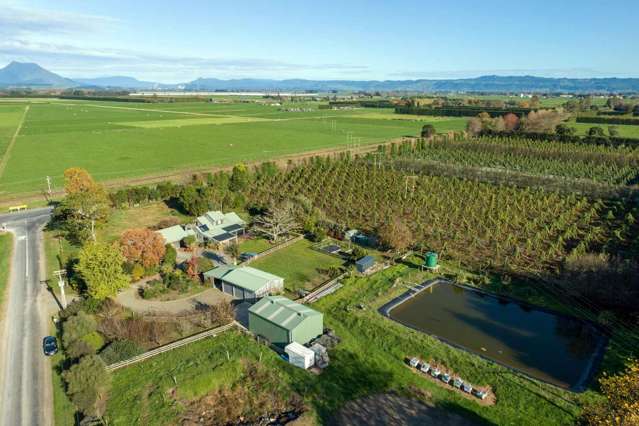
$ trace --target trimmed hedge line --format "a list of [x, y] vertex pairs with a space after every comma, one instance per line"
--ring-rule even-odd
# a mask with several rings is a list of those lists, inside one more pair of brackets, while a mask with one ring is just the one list
[[483, 131], [481, 135], [504, 137], [518, 137], [527, 139], [549, 141], [565, 142], [615, 146], [624, 145], [639, 149], [639, 138], [609, 137], [596, 137], [572, 135], [571, 136], [554, 134], [523, 132], [512, 133], [506, 132]]
[[584, 117], [577, 117], [575, 122], [579, 123], [606, 124], [631, 125], [639, 125], [639, 118], [624, 118], [620, 117], [592, 116], [586, 116]]
[[483, 112], [487, 113], [492, 117], [498, 117], [510, 113], [517, 114], [520, 118], [537, 109], [516, 107], [510, 108], [494, 108], [477, 106], [437, 107], [432, 107], [428, 108], [404, 106], [395, 108], [395, 112], [401, 114], [427, 115], [432, 116], [451, 116], [474, 117]]

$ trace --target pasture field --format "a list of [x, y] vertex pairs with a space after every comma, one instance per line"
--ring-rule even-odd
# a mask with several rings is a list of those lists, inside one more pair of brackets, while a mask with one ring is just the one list
[[[417, 135], [425, 121], [391, 120], [393, 110], [382, 110], [372, 115], [366, 110], [335, 111], [331, 110], [289, 111], [283, 107], [243, 102], [227, 103], [183, 102], [162, 104], [53, 100], [48, 103], [32, 103], [5, 170], [0, 177], [0, 195], [39, 191], [45, 186], [45, 176], [51, 176], [55, 187], [61, 187], [63, 170], [70, 167], [85, 167], [99, 180], [138, 177], [151, 174], [168, 173], [202, 167], [226, 166], [241, 162], [266, 160], [293, 154], [325, 149], [346, 147], [350, 140], [362, 144], [374, 144], [405, 135]], [[24, 109], [24, 104], [0, 103], [0, 153], [15, 131]], [[434, 118], [433, 122], [438, 131], [459, 130], [463, 125], [462, 120]]]
[[634, 138], [639, 138], [639, 126], [633, 125], [609, 125], [605, 124], [585, 123], [576, 123], [571, 120], [570, 125], [576, 129], [578, 135], [585, 135], [591, 127], [601, 127], [607, 135], [608, 133], [608, 128], [612, 127], [616, 128], [619, 133], [619, 137]]

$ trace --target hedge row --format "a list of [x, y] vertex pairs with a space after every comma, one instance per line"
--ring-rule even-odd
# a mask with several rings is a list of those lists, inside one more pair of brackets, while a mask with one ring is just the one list
[[350, 106], [354, 107], [377, 108], [392, 108], [397, 106], [388, 100], [361, 100], [357, 101], [329, 101], [329, 107], [339, 107]]
[[505, 137], [511, 137], [515, 136], [526, 139], [563, 142], [591, 144], [613, 146], [621, 146], [619, 145], [629, 146], [639, 149], [639, 138], [609, 137], [598, 137], [571, 135], [565, 135], [541, 133], [521, 132], [512, 133], [506, 132], [483, 131], [481, 135]]
[[608, 117], [604, 116], [585, 116], [581, 117], [577, 117], [575, 122], [579, 123], [606, 124], [613, 125], [615, 124], [620, 125], [639, 125], [639, 118]]
[[535, 109], [529, 108], [514, 107], [510, 108], [494, 108], [478, 106], [461, 106], [439, 107], [416, 107], [407, 106], [395, 108], [395, 112], [401, 114], [427, 115], [432, 116], [451, 116], [474, 117], [483, 112], [487, 113], [492, 117], [498, 117], [510, 113], [516, 114], [520, 117], [524, 116]]
[[100, 96], [86, 96], [63, 95], [59, 96], [60, 99], [77, 100], [107, 101], [120, 102], [150, 103], [152, 102], [148, 99], [138, 98], [118, 97]]

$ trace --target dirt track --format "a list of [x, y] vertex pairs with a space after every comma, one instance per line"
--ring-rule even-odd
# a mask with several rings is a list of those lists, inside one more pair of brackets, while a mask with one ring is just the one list
[[398, 426], [402, 425], [411, 426], [433, 425], [444, 426], [456, 426], [477, 425], [481, 423], [452, 411], [418, 400], [391, 393], [386, 393], [363, 398], [347, 403], [328, 424], [336, 426], [382, 426], [391, 425]]

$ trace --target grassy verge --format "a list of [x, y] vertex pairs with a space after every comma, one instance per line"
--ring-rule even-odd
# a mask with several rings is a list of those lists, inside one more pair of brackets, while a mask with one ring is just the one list
[[13, 247], [13, 235], [9, 233], [2, 233], [0, 236], [0, 307], [2, 305], [9, 278], [10, 268], [10, 263]]
[[306, 240], [301, 240], [289, 246], [276, 251], [251, 263], [251, 266], [282, 277], [284, 278], [285, 289], [291, 292], [295, 292], [299, 289], [303, 288], [308, 290], [313, 288], [320, 284], [329, 277], [322, 271], [330, 267], [334, 267], [341, 266], [344, 262], [340, 259], [317, 251], [312, 248], [312, 243]]
[[[60, 350], [57, 354], [51, 357], [53, 398], [54, 420], [54, 426], [71, 426], [75, 425], [75, 415], [76, 411], [75, 407], [66, 394], [63, 380], [60, 373], [62, 369], [61, 366], [65, 360], [63, 353]], [[51, 331], [52, 335], [56, 335], [56, 331], [54, 327]]]
[[[44, 242], [46, 266], [47, 275], [46, 279], [51, 289], [57, 294], [59, 290], [57, 283], [57, 278], [52, 272], [65, 268], [66, 263], [78, 252], [79, 248], [68, 242], [65, 238], [61, 237], [57, 231], [44, 231]], [[64, 290], [68, 294], [73, 293], [73, 289], [67, 285]]]

